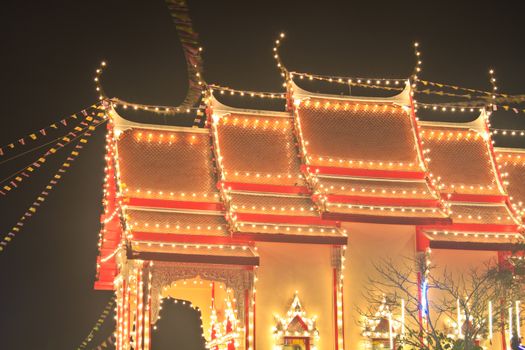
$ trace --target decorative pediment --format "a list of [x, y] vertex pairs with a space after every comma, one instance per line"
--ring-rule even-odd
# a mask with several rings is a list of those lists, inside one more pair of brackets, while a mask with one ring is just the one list
[[276, 344], [276, 346], [285, 349], [291, 344], [301, 344], [303, 349], [315, 349], [314, 343], [319, 339], [319, 332], [316, 327], [316, 317], [309, 317], [303, 307], [296, 291], [289, 309], [285, 317], [275, 316], [276, 322], [273, 332]]

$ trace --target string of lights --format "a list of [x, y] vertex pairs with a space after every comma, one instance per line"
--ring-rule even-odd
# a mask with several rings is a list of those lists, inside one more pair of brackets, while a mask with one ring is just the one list
[[[289, 77], [289, 73], [282, 61], [279, 54], [279, 49], [283, 39], [285, 38], [285, 33], [281, 32], [278, 39], [276, 41], [275, 39], [275, 44], [273, 48], [274, 56], [273, 56], [276, 62], [277, 67], [281, 73], [281, 76], [287, 81]], [[282, 87], [286, 87], [286, 82], [284, 82]]]
[[290, 78], [297, 78], [302, 80], [304, 79], [322, 81], [332, 83], [369, 88], [374, 88], [378, 89], [398, 91], [402, 91], [404, 87], [403, 88], [404, 81], [403, 79], [369, 78], [352, 78], [348, 77], [336, 76], [321, 75], [308, 73], [294, 72], [290, 72]]
[[492, 103], [489, 101], [479, 101], [474, 101], [462, 103], [460, 102], [427, 103], [417, 102], [414, 103], [416, 110], [420, 105], [424, 109], [447, 112], [473, 112], [480, 111], [484, 109], [495, 111], [501, 110], [513, 112], [517, 114], [520, 113], [525, 113], [525, 108], [518, 108], [508, 105], [503, 105]]
[[[107, 66], [107, 62], [102, 61], [96, 70], [94, 79], [95, 85], [95, 89], [98, 95], [98, 99], [102, 101], [106, 100], [111, 102], [114, 107], [121, 107], [125, 109], [129, 109], [146, 111], [166, 115], [174, 115], [180, 113], [191, 113], [192, 111], [196, 111], [201, 114], [204, 110], [200, 107], [192, 107], [184, 105], [178, 106], [157, 105], [137, 103], [126, 101], [116, 97], [110, 98], [106, 94], [102, 85], [101, 80], [104, 70]], [[207, 85], [199, 78], [199, 85], [203, 88]], [[196, 72], [197, 76], [200, 77], [200, 73]]]
[[161, 114], [168, 115], [173, 115], [181, 113], [190, 113], [193, 111], [202, 111], [202, 108], [198, 107], [191, 107], [187, 108], [171, 106], [159, 105], [143, 104], [126, 101], [119, 98], [114, 97], [114, 98], [109, 99], [113, 107], [121, 107], [124, 109], [140, 110], [145, 111]]
[[286, 98], [286, 92], [265, 92], [244, 90], [240, 90], [222, 86], [213, 84], [209, 84], [208, 87], [210, 93], [217, 92], [222, 95], [227, 94], [233, 96], [253, 97], [266, 98], [273, 98], [271, 99], [277, 98], [282, 99]]
[[521, 137], [525, 136], [525, 130], [509, 129], [496, 128], [492, 128], [490, 129], [493, 135], [513, 136], [521, 136]]
[[425, 103], [419, 102], [415, 102], [413, 106], [417, 109], [423, 109], [436, 111], [449, 112], [481, 112], [485, 106], [478, 106], [458, 105], [450, 105], [446, 103], [441, 104]]
[[107, 95], [105, 93], [101, 83], [101, 78], [104, 71], [107, 65], [105, 61], [102, 61], [99, 66], [100, 67], [96, 69], [95, 74], [94, 80], [95, 84], [95, 89], [98, 95], [98, 99], [101, 101], [107, 99]]
[[416, 65], [415, 65], [413, 73], [411, 77], [412, 83], [413, 93], [417, 91], [417, 84], [419, 81], [419, 75], [422, 69], [421, 51], [419, 49], [419, 43], [415, 41], [414, 46], [414, 52], [416, 60]]

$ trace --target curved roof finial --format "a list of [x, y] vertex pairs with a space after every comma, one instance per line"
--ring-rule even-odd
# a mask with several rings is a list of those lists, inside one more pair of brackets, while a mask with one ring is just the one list
[[[282, 62], [282, 61], [279, 54], [279, 49], [283, 39], [285, 38], [285, 36], [284, 32], [279, 33], [279, 37], [275, 42], [275, 44], [273, 48], [274, 56], [278, 68], [281, 72], [281, 76], [287, 81], [289, 78], [289, 72]], [[285, 88], [286, 83], [282, 84]]]
[[419, 48], [419, 44], [418, 42], [414, 42], [414, 52], [416, 60], [416, 64], [415, 64], [413, 72], [411, 76], [412, 86], [412, 94], [414, 94], [417, 90], [417, 84], [419, 80], [419, 75], [421, 71], [422, 63], [421, 56], [421, 52]]
[[107, 95], [105, 93], [101, 83], [101, 78], [105, 68], [107, 67], [106, 61], [102, 60], [100, 64], [98, 69], [96, 70], [95, 79], [94, 77], [95, 87], [96, 91], [98, 95], [98, 100], [102, 101], [108, 99]]

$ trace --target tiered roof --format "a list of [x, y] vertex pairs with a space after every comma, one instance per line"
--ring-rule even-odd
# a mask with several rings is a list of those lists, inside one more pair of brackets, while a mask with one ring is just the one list
[[114, 120], [117, 137], [118, 168], [128, 246], [128, 257], [133, 258], [193, 262], [225, 263], [254, 265], [258, 264], [258, 258], [249, 243], [233, 239], [230, 234], [219, 192], [216, 186], [216, 177], [209, 129], [171, 127], [127, 122], [112, 111], [111, 116]]
[[511, 204], [515, 211], [522, 219], [525, 218], [525, 150], [521, 149], [499, 148], [495, 149], [498, 164], [502, 178], [506, 186]]
[[346, 235], [338, 227], [338, 222], [321, 219], [318, 208], [311, 198], [310, 190], [302, 173], [293, 130], [293, 120], [290, 114], [267, 111], [242, 110], [225, 106], [212, 98], [211, 104], [213, 138], [220, 171], [220, 180], [218, 184], [229, 212], [228, 217], [232, 228], [233, 236], [258, 241], [280, 241], [285, 242], [294, 241], [308, 243], [346, 244]]
[[314, 199], [319, 206], [323, 208], [323, 217], [336, 220], [404, 224], [414, 224], [449, 223], [449, 219], [438, 194], [427, 177], [426, 167], [421, 155], [414, 117], [410, 107], [409, 86], [400, 94], [390, 98], [360, 98], [318, 94], [305, 91], [292, 83], [291, 89], [295, 107], [294, 116], [297, 133], [301, 147], [304, 172], [310, 185], [314, 190]]
[[521, 236], [525, 191], [521, 186], [525, 178], [525, 152], [505, 149], [493, 150], [484, 113], [473, 123], [451, 123], [417, 122], [410, 97], [410, 84], [401, 94], [387, 98], [365, 98], [338, 96], [308, 92], [289, 82], [290, 112], [281, 112], [241, 109], [225, 106], [212, 96], [208, 98], [208, 126], [204, 128], [187, 128], [127, 122], [111, 109], [110, 115], [115, 136], [114, 147], [108, 147], [105, 199], [97, 288], [108, 289], [116, 273], [115, 252], [126, 243], [127, 258], [253, 266], [259, 263], [253, 242], [260, 241], [331, 244], [347, 244], [347, 235], [340, 225], [341, 221], [415, 225], [430, 241], [430, 247], [439, 248], [500, 250], [509, 248], [513, 240]]
[[[451, 226], [438, 226], [431, 228], [425, 228], [425, 232], [432, 241], [430, 246], [449, 246], [444, 241], [453, 242], [502, 243], [519, 236], [521, 221], [512, 209], [509, 203], [509, 198], [501, 181], [492, 146], [486, 121], [488, 117], [483, 111], [480, 116], [474, 122], [461, 124], [447, 123], [421, 122], [421, 128], [420, 132], [428, 161], [431, 176], [437, 180], [441, 196], [447, 201], [453, 223]], [[465, 247], [469, 245], [465, 243], [456, 247]]]

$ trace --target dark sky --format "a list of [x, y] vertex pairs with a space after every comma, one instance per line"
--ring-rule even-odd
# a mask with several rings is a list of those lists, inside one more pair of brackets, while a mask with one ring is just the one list
[[[488, 89], [487, 72], [490, 66], [496, 69], [500, 91], [512, 93], [525, 93], [525, 27], [519, 2], [447, 1], [206, 1], [189, 1], [192, 16], [204, 48], [205, 76], [207, 81], [242, 89], [279, 91], [282, 83], [271, 54], [273, 41], [281, 30], [286, 31], [287, 39], [282, 50], [283, 58], [289, 69], [324, 74], [381, 77], [408, 77], [414, 64], [412, 42], [420, 41], [423, 54], [423, 79]], [[92, 75], [102, 58], [108, 61], [108, 70], [104, 77], [104, 85], [109, 95], [138, 102], [177, 105], [184, 97], [187, 84], [185, 65], [176, 32], [162, 0], [138, 1], [99, 0], [81, 1], [7, 1], [0, 12], [1, 52], [0, 56], [2, 100], [0, 107], [0, 145], [4, 145], [96, 102]], [[75, 349], [88, 332], [110, 297], [110, 293], [93, 291], [102, 191], [103, 165], [103, 134], [98, 132], [62, 182], [14, 241], [0, 257], [0, 330], [2, 349]], [[20, 189], [0, 199], [0, 231], [3, 236], [25, 210], [59, 163], [51, 162]], [[32, 161], [39, 152], [0, 165], [1, 178]], [[525, 127], [524, 114], [501, 117], [492, 123], [502, 127]]]

